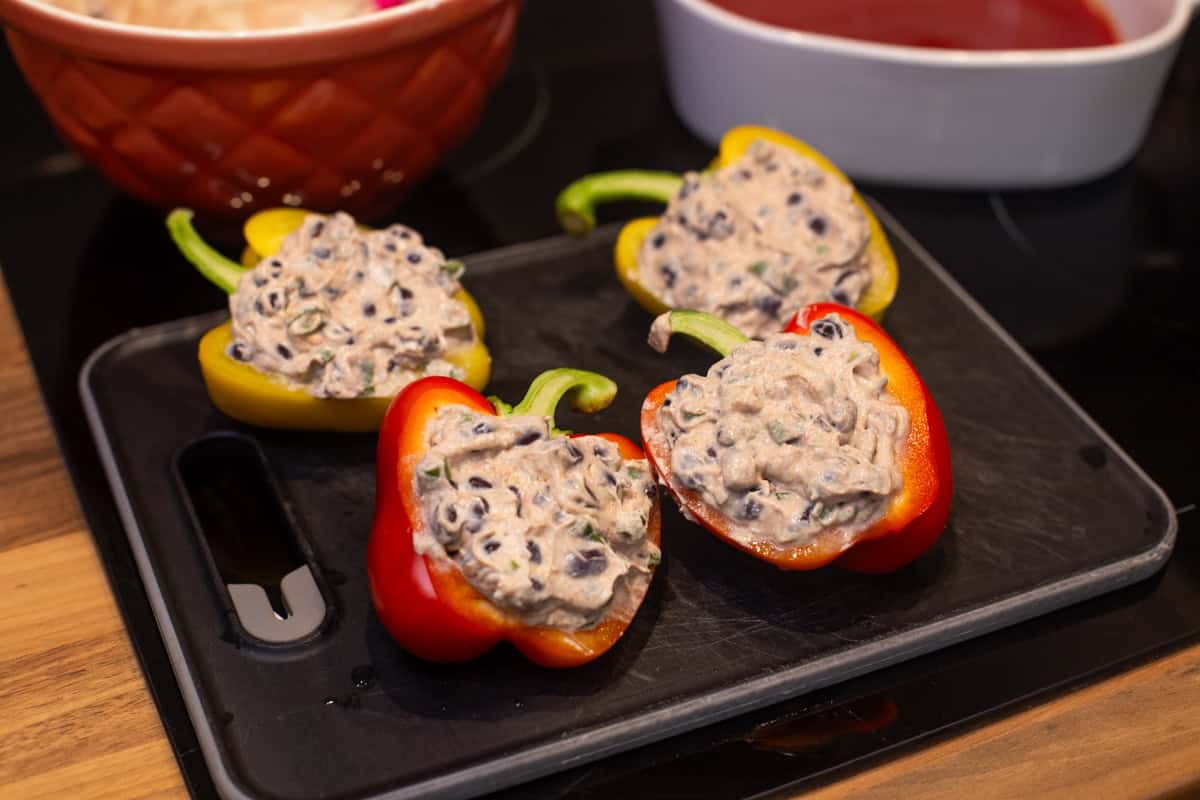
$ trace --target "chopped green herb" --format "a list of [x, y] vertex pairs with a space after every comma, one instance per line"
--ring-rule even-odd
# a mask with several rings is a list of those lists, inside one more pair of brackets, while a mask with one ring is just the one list
[[821, 255], [826, 255], [829, 251], [829, 246], [825, 244], [819, 244], [816, 249], [817, 253]]
[[426, 477], [435, 478], [440, 477], [442, 473], [441, 468], [437, 467], [433, 467], [422, 471], [422, 472]]
[[366, 396], [374, 394], [373, 377], [374, 379], [374, 367], [372, 363], [359, 363], [359, 369], [362, 380], [362, 384], [361, 395]]
[[792, 436], [790, 431], [784, 423], [777, 420], [768, 423], [767, 428], [772, 439], [777, 443], [782, 444], [789, 440]]
[[604, 543], [605, 539], [599, 532], [598, 533], [590, 523], [585, 523], [585, 524], [580, 534], [582, 537], [594, 542]]
[[627, 469], [627, 474], [631, 479], [636, 480], [641, 478], [643, 474], [642, 470], [637, 468], [631, 467]]
[[799, 285], [799, 281], [793, 276], [789, 275], [784, 277], [782, 284], [783, 293], [786, 294], [795, 290]]
[[323, 365], [326, 364], [333, 359], [334, 355], [333, 351], [328, 349], [322, 349], [317, 354], [317, 359], [319, 363]]
[[752, 273], [760, 277], [764, 275], [768, 267], [767, 263], [764, 261], [758, 261], [749, 266], [749, 271]]
[[789, 495], [790, 497], [790, 492], [786, 491], [778, 491], [774, 493], [778, 500], [785, 500]]
[[306, 336], [316, 332], [325, 325], [325, 313], [321, 308], [311, 307], [303, 310], [288, 321], [287, 328], [289, 334], [297, 336]]
[[685, 411], [682, 414], [684, 421], [692, 421], [704, 415], [704, 414]]
[[510, 560], [510, 569], [515, 570], [519, 569], [519, 565], [517, 561], [515, 560]]
[[653, 552], [648, 554], [647, 563], [651, 566], [658, 566], [661, 562], [661, 552]]
[[443, 263], [440, 268], [452, 278], [457, 280], [465, 271], [465, 264], [460, 260], [454, 258]]

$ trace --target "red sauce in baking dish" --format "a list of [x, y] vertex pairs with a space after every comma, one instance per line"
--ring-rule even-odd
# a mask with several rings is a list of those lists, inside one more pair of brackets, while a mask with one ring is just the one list
[[888, 44], [968, 50], [998, 50], [1068, 48], [1108, 45], [1118, 41], [1117, 30], [1105, 12], [1086, 0], [708, 0], [715, 5], [736, 14], [779, 27]]

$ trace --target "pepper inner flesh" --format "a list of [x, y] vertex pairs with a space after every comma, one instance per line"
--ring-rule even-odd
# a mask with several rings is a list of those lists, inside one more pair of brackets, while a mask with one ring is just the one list
[[694, 491], [729, 520], [729, 535], [745, 545], [766, 541], [782, 548], [800, 547], [818, 537], [840, 536], [845, 547], [886, 514], [890, 501], [904, 488], [900, 461], [910, 422], [907, 410], [888, 393], [875, 346], [858, 338], [853, 327], [835, 313], [814, 322], [809, 335], [778, 334], [739, 346], [702, 376], [690, 375], [680, 378], [657, 412], [658, 436], [665, 437], [670, 454], [669, 477], [672, 484]]

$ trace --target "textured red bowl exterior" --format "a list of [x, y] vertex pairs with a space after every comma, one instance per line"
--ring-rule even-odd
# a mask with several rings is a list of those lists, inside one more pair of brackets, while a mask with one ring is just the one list
[[148, 29], [102, 22], [20, 0], [0, 0], [10, 46], [25, 76], [63, 138], [113, 182], [142, 199], [161, 206], [187, 205], [211, 217], [241, 218], [267, 206], [296, 205], [322, 210], [343, 209], [367, 219], [384, 213], [475, 126], [487, 94], [506, 68], [521, 0], [424, 0], [342, 23], [317, 28], [236, 35]]

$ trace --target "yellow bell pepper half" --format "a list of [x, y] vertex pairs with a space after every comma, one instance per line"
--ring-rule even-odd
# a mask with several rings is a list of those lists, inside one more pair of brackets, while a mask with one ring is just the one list
[[[227, 322], [203, 335], [198, 348], [198, 358], [206, 388], [214, 405], [230, 417], [258, 427], [353, 432], [377, 431], [392, 399], [389, 395], [354, 398], [316, 398], [306, 392], [290, 388], [245, 363], [229, 357], [228, 348], [232, 342], [231, 324]], [[175, 242], [187, 258], [214, 283], [228, 292], [234, 291], [243, 266], [226, 259], [199, 239], [191, 225], [191, 211], [177, 209], [168, 216], [168, 227]], [[276, 254], [286, 236], [300, 226], [309, 212], [291, 208], [262, 211], [250, 218], [244, 226], [247, 244], [241, 263], [250, 267], [262, 258]], [[477, 338], [472, 345], [446, 354], [445, 359], [464, 370], [463, 382], [480, 391], [490, 379], [491, 358], [483, 339], [485, 327], [480, 307], [469, 293], [461, 289], [454, 297], [466, 307]]]
[[[591, 175], [575, 182], [560, 194], [557, 205], [558, 218], [566, 230], [576, 235], [587, 233], [594, 225], [594, 204], [613, 199], [636, 199], [668, 202], [682, 183], [677, 175], [673, 184], [667, 180], [669, 173], [641, 173], [626, 171]], [[871, 279], [869, 286], [855, 308], [878, 321], [893, 300], [898, 287], [899, 271], [894, 253], [878, 219], [856, 190], [853, 198], [866, 216], [870, 231], [868, 250]], [[658, 217], [645, 217], [630, 221], [621, 230], [614, 248], [614, 259], [617, 276], [629, 294], [651, 314], [658, 315], [670, 309], [641, 281], [638, 257], [644, 240], [658, 223]], [[829, 174], [851, 186], [850, 180], [819, 151], [802, 141], [777, 130], [755, 126], [740, 126], [727, 132], [721, 141], [719, 152], [709, 168], [722, 168], [738, 161], [753, 141], [761, 139], [792, 149], [810, 159]], [[638, 174], [652, 176], [655, 180], [631, 186], [629, 191], [618, 191], [623, 180], [611, 180], [599, 192], [595, 188], [601, 180], [620, 177], [625, 180]]]

